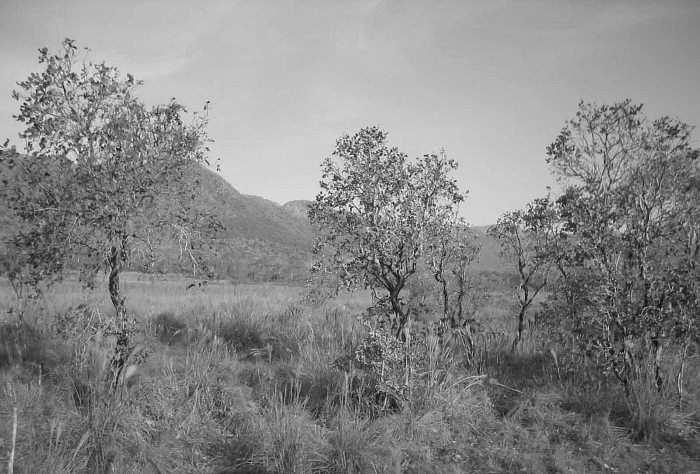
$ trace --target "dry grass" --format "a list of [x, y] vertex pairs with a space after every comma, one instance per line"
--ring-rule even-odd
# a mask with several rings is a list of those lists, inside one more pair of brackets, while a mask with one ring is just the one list
[[[686, 394], [682, 409], [668, 405], [665, 434], [645, 445], [631, 439], [630, 421], [614, 385], [586, 378], [583, 371], [555, 366], [540, 334], [531, 333], [518, 354], [510, 354], [511, 312], [508, 295], [495, 295], [478, 316], [485, 324], [484, 335], [477, 339], [478, 363], [468, 368], [429, 338], [424, 341], [425, 363], [417, 363], [408, 397], [398, 408], [387, 409], [374, 379], [358, 370], [347, 372], [335, 362], [353, 351], [363, 339], [366, 329], [354, 319], [368, 303], [366, 294], [345, 295], [319, 306], [304, 305], [302, 288], [271, 285], [232, 285], [222, 282], [186, 291], [187, 280], [153, 280], [128, 274], [125, 284], [129, 308], [138, 318], [138, 342], [148, 355], [114, 394], [101, 383], [112, 341], [100, 335], [100, 323], [112, 314], [103, 288], [87, 293], [74, 282], [62, 283], [25, 311], [25, 325], [17, 326], [10, 314], [0, 324], [0, 463], [7, 465], [11, 442], [12, 412], [16, 407], [18, 420], [14, 467], [16, 473], [123, 472], [299, 473], [430, 472], [700, 472], [697, 395], [700, 391], [700, 360], [692, 359], [684, 371]], [[12, 302], [8, 288], [0, 283], [0, 310], [5, 314]]]

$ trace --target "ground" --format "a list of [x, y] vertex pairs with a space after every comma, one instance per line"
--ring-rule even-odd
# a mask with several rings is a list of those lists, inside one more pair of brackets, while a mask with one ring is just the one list
[[379, 472], [451, 473], [464, 472], [654, 472], [683, 473], [700, 472], [699, 417], [697, 413], [700, 360], [692, 357], [683, 377], [689, 399], [669, 410], [657, 437], [643, 441], [633, 439], [624, 402], [617, 385], [583, 368], [556, 364], [541, 329], [533, 327], [518, 353], [511, 353], [512, 317], [509, 295], [494, 292], [477, 317], [484, 323], [481, 335], [475, 338], [479, 357], [467, 363], [456, 351], [441, 346], [435, 338], [426, 337], [415, 356], [416, 367], [401, 394], [390, 389], [403, 380], [396, 367], [381, 361], [381, 374], [363, 366], [348, 364], [366, 344], [368, 328], [357, 319], [370, 301], [366, 293], [343, 294], [321, 304], [308, 302], [304, 288], [270, 284], [236, 285], [221, 281], [186, 289], [191, 280], [127, 274], [124, 285], [129, 309], [138, 321], [131, 369], [115, 393], [104, 385], [112, 341], [99, 334], [113, 313], [104, 287], [85, 292], [74, 280], [62, 283], [25, 309], [22, 326], [8, 310], [15, 304], [7, 282], [0, 283], [0, 419], [0, 461], [6, 466], [12, 448], [13, 412], [17, 414], [14, 472], [210, 472], [214, 473]]

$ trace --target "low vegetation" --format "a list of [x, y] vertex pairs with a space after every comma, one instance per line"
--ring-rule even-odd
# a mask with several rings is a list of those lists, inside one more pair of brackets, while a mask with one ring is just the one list
[[[583, 104], [547, 149], [547, 159], [561, 189], [502, 216], [485, 236], [466, 225], [459, 207], [466, 195], [451, 176], [457, 165], [442, 152], [413, 161], [387, 142], [387, 132], [372, 126], [342, 137], [321, 169], [321, 190], [307, 212], [316, 236], [307, 286], [253, 283], [126, 272], [141, 255], [157, 258], [149, 228], [175, 228], [179, 252], [191, 261], [193, 274], [203, 263], [192, 242], [215, 241], [220, 222], [203, 208], [191, 215], [185, 212], [196, 196], [186, 195], [161, 208], [168, 196], [206, 160], [205, 117], [184, 124], [184, 110], [175, 102], [149, 110], [131, 94], [137, 81], [104, 64], [76, 66], [77, 47], [68, 39], [60, 55], [39, 51], [45, 70], [22, 83], [20, 122], [26, 123], [24, 155], [11, 148], [0, 155], [5, 186], [1, 195], [18, 227], [3, 242], [4, 277], [0, 282], [0, 456], [10, 472], [131, 472], [292, 473], [437, 472], [700, 472], [700, 241], [700, 175], [688, 125], [665, 117], [651, 122], [630, 100], [610, 105]], [[503, 268], [487, 273], [478, 264], [481, 247], [500, 247]], [[284, 219], [307, 208], [296, 203]]]
[[[110, 303], [99, 288], [86, 294], [75, 281], [62, 283], [28, 308], [22, 325], [6, 320], [1, 327], [2, 427], [0, 437], [4, 462], [13, 447], [15, 472], [343, 472], [692, 472], [697, 468], [698, 400], [700, 359], [689, 356], [682, 378], [687, 394], [683, 407], [669, 403], [656, 409], [664, 410], [658, 438], [641, 443], [636, 439], [633, 418], [619, 386], [599, 377], [594, 367], [573, 363], [562, 353], [556, 359], [547, 349], [548, 331], [536, 325], [525, 330], [518, 353], [512, 353], [513, 314], [500, 309], [509, 302], [508, 294], [492, 295], [475, 316], [486, 326], [474, 340], [476, 358], [467, 366], [457, 345], [444, 343], [434, 334], [414, 336], [412, 358], [415, 369], [406, 385], [402, 346], [360, 317], [370, 301], [368, 293], [344, 294], [321, 305], [303, 304], [304, 290], [284, 286], [213, 283], [194, 293], [184, 293], [187, 280], [139, 280], [128, 274], [125, 285], [130, 310], [137, 318], [136, 342], [140, 352], [131, 355], [130, 368], [116, 393], [106, 389], [102, 372], [108, 369], [113, 346], [100, 330], [110, 318]], [[11, 444], [12, 408], [17, 408], [17, 439]], [[6, 283], [2, 287], [2, 301], [13, 301]]]

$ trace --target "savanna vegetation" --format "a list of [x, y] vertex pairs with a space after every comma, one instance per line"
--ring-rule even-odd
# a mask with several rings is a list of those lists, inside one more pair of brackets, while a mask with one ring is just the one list
[[[467, 191], [452, 177], [458, 163], [440, 152], [412, 160], [389, 142], [386, 131], [371, 126], [339, 138], [332, 154], [321, 163], [320, 192], [308, 208], [310, 254], [297, 258], [308, 268], [300, 279], [298, 266], [280, 267], [254, 284], [214, 278], [235, 254], [221, 243], [221, 233], [234, 223], [202, 204], [199, 180], [207, 163], [206, 111], [191, 116], [176, 102], [148, 108], [136, 96], [138, 81], [108, 65], [81, 61], [77, 45], [67, 39], [60, 54], [40, 50], [40, 71], [20, 83], [18, 120], [25, 125], [25, 150], [5, 149], [0, 156], [1, 199], [12, 231], [3, 233], [0, 297], [0, 459], [10, 472], [35, 473], [85, 472], [340, 473], [389, 472], [700, 472], [700, 240], [700, 168], [689, 125], [665, 117], [652, 121], [630, 100], [610, 105], [582, 104], [546, 149], [546, 164], [556, 178], [546, 195], [502, 216], [486, 234], [466, 224]], [[153, 271], [174, 254], [196, 278]], [[499, 267], [487, 271], [479, 264], [481, 248], [499, 248]], [[302, 240], [306, 230], [294, 226], [293, 239]], [[306, 202], [289, 211], [305, 213]], [[272, 277], [294, 271], [297, 278]], [[305, 279], [306, 285], [278, 282]]]

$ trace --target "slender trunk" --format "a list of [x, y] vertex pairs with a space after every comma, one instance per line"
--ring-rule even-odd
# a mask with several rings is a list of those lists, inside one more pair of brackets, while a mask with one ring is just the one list
[[120, 274], [122, 270], [122, 250], [115, 245], [111, 248], [109, 259], [110, 270], [108, 284], [111, 301], [115, 309], [116, 320], [120, 330], [124, 328], [126, 318], [125, 303], [125, 299], [120, 290]]
[[662, 359], [663, 345], [658, 338], [652, 338], [652, 345], [654, 352], [654, 379], [656, 387], [658, 392], [662, 391], [664, 382], [661, 365]]
[[680, 406], [683, 407], [683, 400], [684, 390], [683, 386], [684, 380], [684, 374], [689, 346], [688, 341], [683, 344], [681, 355], [681, 364], [676, 378], [677, 392]]
[[449, 315], [449, 296], [447, 286], [447, 282], [445, 278], [445, 271], [444, 267], [445, 255], [444, 246], [443, 251], [436, 269], [434, 269], [433, 276], [435, 280], [439, 283], [441, 287], [443, 308], [443, 314], [442, 321], [446, 323], [448, 319], [451, 319]]
[[398, 339], [405, 340], [404, 327], [405, 329], [409, 316], [409, 309], [404, 310], [401, 304], [398, 291], [391, 291], [389, 295], [390, 302], [395, 320], [395, 330], [396, 328], [395, 337]]
[[[10, 277], [9, 282], [12, 288], [15, 295], [16, 305], [14, 309], [17, 316], [17, 322], [19, 326], [23, 325], [23, 317], [26, 303], [25, 298], [24, 292], [25, 286], [20, 280]], [[10, 308], [10, 312], [14, 311], [12, 305]]]
[[411, 342], [410, 333], [410, 320], [407, 320], [406, 328], [404, 333], [404, 345], [405, 367], [405, 385], [409, 392], [408, 395], [410, 401], [411, 397], [410, 391], [411, 389], [410, 380], [411, 382], [411, 373], [412, 367], [410, 346]]
[[517, 334], [516, 338], [513, 343], [512, 348], [512, 352], [516, 351], [519, 344], [522, 339], [522, 335], [524, 331], [525, 325], [525, 316], [528, 305], [524, 304], [525, 305], [521, 305], [518, 316], [518, 321]]
[[126, 239], [124, 236], [119, 242], [112, 246], [108, 261], [110, 268], [108, 283], [109, 292], [111, 301], [115, 309], [115, 318], [117, 326], [116, 331], [116, 339], [115, 351], [111, 362], [112, 374], [112, 382], [113, 386], [116, 384], [127, 359], [130, 341], [130, 332], [125, 303], [125, 298], [121, 292], [120, 285], [120, 273], [122, 272], [126, 247]]
[[524, 331], [525, 317], [526, 311], [530, 303], [528, 280], [522, 270], [520, 272], [521, 280], [519, 289], [523, 296], [519, 295], [520, 309], [518, 315], [518, 320], [517, 335], [512, 346], [512, 352], [515, 352], [522, 338], [522, 335]]
[[442, 287], [443, 307], [443, 318], [446, 320], [449, 316], [449, 296], [447, 287], [447, 283], [444, 277], [441, 277], [440, 282]]
[[457, 298], [457, 306], [456, 317], [453, 323], [453, 328], [466, 324], [463, 318], [463, 302], [466, 291], [465, 290], [465, 279], [463, 274], [459, 274], [458, 281], [459, 288]]

